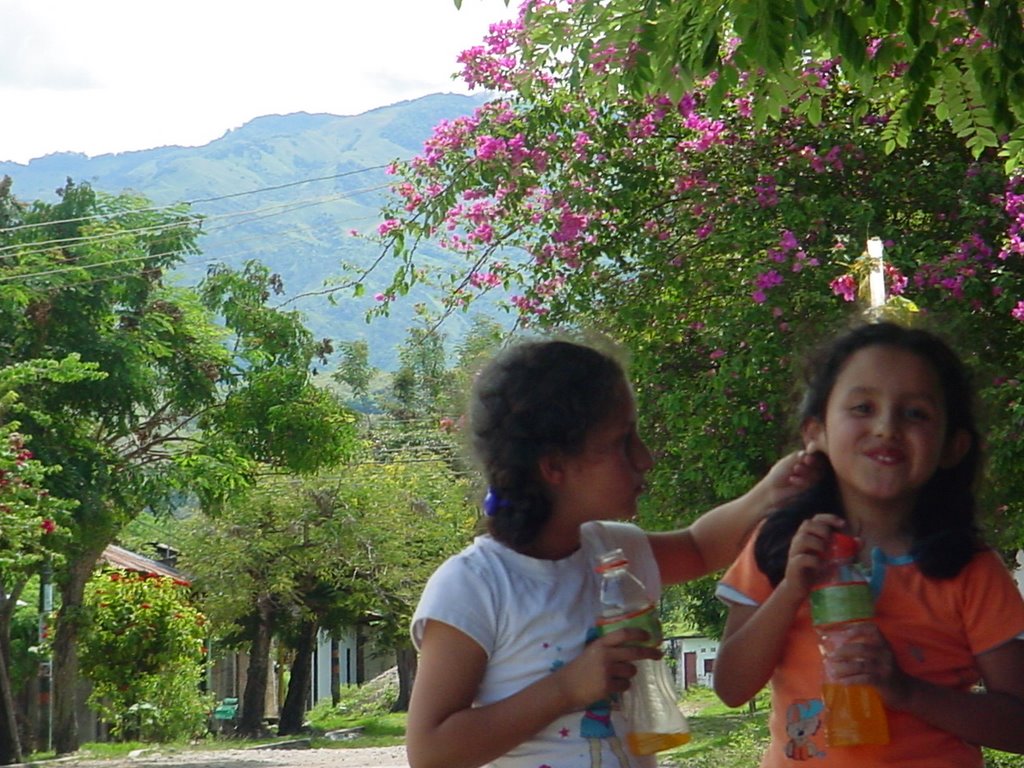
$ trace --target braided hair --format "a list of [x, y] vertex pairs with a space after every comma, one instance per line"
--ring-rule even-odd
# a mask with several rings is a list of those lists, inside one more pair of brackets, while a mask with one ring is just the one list
[[608, 354], [583, 344], [560, 340], [537, 340], [517, 343], [497, 355], [477, 377], [472, 388], [469, 416], [471, 448], [484, 473], [490, 488], [488, 531], [497, 540], [521, 552], [535, 541], [551, 515], [551, 500], [540, 474], [539, 459], [556, 452], [573, 455], [581, 453], [590, 430], [604, 423], [621, 399], [627, 380], [623, 366]]

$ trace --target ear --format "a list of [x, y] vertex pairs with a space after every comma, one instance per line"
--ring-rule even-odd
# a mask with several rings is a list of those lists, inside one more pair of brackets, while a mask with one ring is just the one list
[[818, 451], [824, 452], [824, 424], [814, 416], [804, 420], [801, 426], [801, 434], [804, 445], [804, 450], [809, 454]]
[[949, 469], [953, 467], [961, 461], [972, 446], [972, 439], [969, 433], [963, 429], [957, 429], [956, 432], [948, 438], [938, 465], [943, 469]]
[[555, 487], [561, 484], [565, 477], [565, 462], [561, 454], [557, 453], [549, 453], [542, 456], [538, 461], [538, 466], [541, 478], [544, 482], [550, 486]]

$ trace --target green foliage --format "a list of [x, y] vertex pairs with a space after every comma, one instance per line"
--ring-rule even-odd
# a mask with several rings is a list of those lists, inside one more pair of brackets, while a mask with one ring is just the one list
[[340, 346], [342, 358], [337, 370], [333, 375], [336, 380], [348, 386], [356, 399], [364, 399], [369, 395], [370, 387], [373, 377], [373, 370], [369, 363], [369, 345], [364, 341], [342, 342]]
[[[421, 156], [398, 166], [382, 244], [397, 261], [395, 297], [422, 271], [417, 248], [429, 240], [463, 257], [460, 268], [434, 280], [451, 311], [471, 306], [477, 296], [501, 285], [522, 326], [598, 328], [630, 349], [643, 432], [658, 459], [640, 512], [643, 524], [658, 529], [677, 527], [718, 502], [741, 493], [781, 454], [798, 445], [793, 418], [805, 352], [865, 309], [861, 293], [870, 262], [864, 246], [872, 235], [885, 240], [887, 310], [947, 333], [974, 366], [989, 429], [989, 477], [980, 506], [994, 540], [1009, 547], [1024, 542], [1024, 489], [1019, 472], [1020, 382], [1024, 336], [1024, 276], [1020, 179], [1008, 177], [995, 151], [978, 154], [963, 142], [988, 118], [973, 102], [975, 90], [949, 74], [942, 83], [954, 98], [941, 115], [926, 98], [910, 124], [893, 111], [900, 101], [871, 78], [854, 79], [835, 59], [790, 60], [787, 78], [745, 79], [726, 67], [716, 80], [693, 79], [684, 90], [632, 91], [627, 82], [640, 8], [614, 0], [608, 3], [545, 3], [528, 12], [524, 26], [502, 25], [466, 57], [466, 81], [493, 89], [497, 95], [468, 119], [440, 124]], [[677, 56], [665, 40], [703, 22], [710, 36], [686, 40], [684, 55], [716, 45], [722, 19], [701, 17], [720, 6], [650, 3], [661, 53]], [[858, 15], [846, 10], [844, 46], [868, 29]], [[728, 51], [744, 71], [765, 52], [741, 47]], [[655, 49], [646, 51], [653, 72], [676, 74]], [[900, 73], [888, 72], [896, 54], [881, 47], [890, 80], [902, 82]], [[607, 74], [588, 82], [579, 62]], [[803, 91], [799, 101], [788, 103], [790, 79]], [[572, 45], [594, 40], [584, 60]], [[758, 30], [765, 48], [775, 32]], [[925, 30], [920, 47], [927, 52], [932, 33]], [[781, 13], [772, 3], [745, 5]], [[618, 79], [610, 90], [588, 87]], [[759, 110], [778, 113], [768, 124]]]
[[45, 486], [45, 477], [60, 471], [60, 467], [46, 466], [34, 458], [28, 447], [28, 437], [18, 432], [17, 422], [0, 423], [0, 598], [6, 599], [7, 591], [26, 580], [66, 541], [70, 510], [74, 507], [74, 503], [51, 496]]
[[[325, 730], [362, 725], [369, 721], [391, 715], [391, 708], [398, 695], [397, 678], [393, 675], [386, 673], [362, 685], [343, 686], [339, 693], [339, 700], [337, 704], [325, 700], [316, 705], [309, 713], [309, 721], [314, 728]], [[404, 716], [400, 715], [392, 720], [400, 723]]]
[[673, 585], [667, 588], [662, 598], [663, 613], [666, 626], [674, 627], [676, 632], [696, 632], [703, 636], [720, 639], [727, 614], [726, 605], [715, 597], [717, 582], [717, 576], [709, 576], [681, 585]]
[[199, 692], [205, 650], [203, 644], [205, 619], [190, 603], [186, 590], [168, 578], [148, 578], [122, 571], [107, 569], [97, 574], [89, 583], [84, 604], [89, 616], [87, 627], [80, 639], [80, 660], [82, 673], [94, 684], [90, 702], [110, 725], [112, 734], [119, 739], [137, 738], [146, 741], [166, 741], [193, 737], [204, 732], [211, 699]]
[[[41, 463], [62, 468], [47, 479], [47, 491], [76, 501], [65, 550], [69, 565], [54, 574], [63, 594], [55, 635], [56, 697], [69, 696], [74, 691], [65, 660], [73, 659], [79, 604], [85, 579], [99, 552], [142, 509], [165, 510], [185, 491], [212, 505], [252, 484], [262, 465], [308, 472], [351, 452], [354, 435], [346, 409], [312, 383], [312, 363], [330, 353], [330, 344], [314, 341], [296, 313], [271, 310], [266, 304], [281, 280], [253, 262], [239, 272], [215, 267], [199, 290], [166, 284], [164, 274], [198, 251], [199, 219], [184, 205], [156, 207], [137, 195], [109, 196], [70, 181], [58, 192], [59, 202], [24, 205], [10, 196], [10, 183], [0, 185], [0, 208], [8, 216], [0, 235], [0, 318], [7, 332], [0, 348], [0, 370], [35, 364], [39, 374], [19, 386], [15, 412]], [[56, 723], [58, 749], [74, 749], [77, 737], [70, 723]], [[57, 701], [55, 712], [68, 717], [74, 709]]]
[[[675, 97], [707, 78], [741, 89], [752, 98], [759, 127], [807, 99], [816, 88], [812, 82], [793, 76], [808, 58], [834, 61], [848, 80], [890, 102], [894, 120], [909, 131], [914, 129], [926, 103], [941, 104], [948, 98], [960, 124], [959, 131], [976, 157], [1001, 144], [1001, 136], [1017, 129], [1024, 114], [1024, 92], [1019, 85], [1024, 74], [1024, 26], [1016, 2], [950, 3], [932, 0], [910, 3], [847, 3], [836, 0], [794, 4], [783, 0], [734, 0], [710, 5], [699, 0], [646, 4], [643, 17], [631, 0], [615, 0], [599, 3], [533, 3], [525, 17], [533, 34], [521, 54], [534, 68], [555, 69], [568, 60], [565, 77], [572, 88], [614, 100], [625, 94], [669, 94]], [[1011, 167], [1016, 165], [1020, 154], [1016, 148], [1007, 148]]]
[[[376, 305], [375, 294], [386, 286], [387, 273], [367, 275], [364, 295], [358, 297], [353, 276], [368, 272], [380, 255], [374, 241], [352, 234], [357, 230], [374, 230], [387, 166], [395, 157], [410, 157], [419, 151], [436, 122], [468, 113], [482, 101], [481, 97], [450, 93], [426, 96], [352, 116], [295, 114], [257, 118], [200, 147], [168, 147], [91, 157], [70, 154], [34, 159], [26, 165], [0, 162], [0, 178], [10, 173], [15, 193], [24, 200], [51, 200], [65, 176], [90, 180], [93, 188], [114, 195], [125, 189], [141, 190], [157, 206], [192, 199], [191, 212], [206, 217], [201, 242], [203, 253], [187, 257], [169, 273], [179, 284], [192, 285], [202, 281], [209, 264], [225, 264], [240, 270], [246, 260], [256, 258], [269, 266], [287, 288], [288, 306], [302, 311], [305, 323], [318, 338], [369, 340], [373, 346], [373, 366], [392, 372], [397, 366], [396, 350], [415, 315], [413, 306], [398, 307], [391, 318], [367, 325], [364, 314]], [[447, 324], [452, 338], [460, 336], [464, 318], [456, 317]], [[433, 251], [443, 269], [444, 253]], [[432, 301], [425, 292], [416, 300]]]
[[1024, 755], [1019, 755], [988, 749], [983, 749], [984, 759], [984, 764], [990, 768], [1024, 768]]
[[[797, 358], [823, 330], [838, 325], [853, 307], [834, 297], [830, 283], [856, 270], [866, 233], [882, 233], [892, 241], [886, 257], [900, 275], [914, 276], [913, 300], [932, 311], [955, 312], [977, 332], [1005, 338], [1021, 332], [1010, 313], [1020, 292], [1017, 256], [1000, 263], [973, 250], [979, 240], [988, 254], [998, 249], [1006, 221], [999, 199], [1006, 182], [997, 165], [975, 164], [955, 136], [938, 121], [922, 120], [907, 151], [885, 156], [886, 120], [858, 120], [876, 106], [821, 68], [820, 125], [792, 116], [773, 133], [758, 130], [742, 97], [734, 97], [722, 119], [712, 121], [700, 112], [701, 92], [676, 104], [666, 99], [599, 102], [555, 86], [512, 94], [485, 107], [466, 125], [441, 129], [425, 160], [401, 167], [396, 206], [385, 213], [418, 238], [441, 232], [438, 239], [466, 255], [465, 272], [452, 275], [449, 298], [452, 307], [473, 300], [467, 283], [522, 285], [522, 296], [512, 297], [525, 323], [595, 325], [620, 338], [634, 353], [633, 371], [652, 442], [665, 458], [656, 472], [651, 509], [668, 524], [679, 521], [670, 499], [684, 498], [696, 509], [742, 491], [793, 438], [787, 419]], [[984, 368], [1015, 370], [1014, 345], [967, 344], [986, 356]], [[958, 251], [982, 261], [991, 272], [960, 270]], [[414, 265], [415, 251], [390, 239], [387, 243]], [[419, 201], [408, 215], [398, 210], [414, 200]], [[993, 298], [990, 280], [1001, 287]]]
[[465, 482], [454, 476], [441, 460], [405, 460], [400, 456], [386, 463], [366, 461], [306, 479], [268, 477], [249, 493], [225, 505], [215, 517], [199, 516], [190, 521], [188, 535], [182, 540], [183, 564], [193, 575], [204, 596], [206, 610], [219, 638], [230, 634], [252, 614], [260, 595], [270, 595], [280, 622], [291, 616], [316, 619], [324, 629], [337, 629], [372, 617], [370, 628], [385, 646], [407, 642], [407, 623], [427, 576], [443, 556], [468, 537]]
[[319, 702], [308, 714], [308, 720], [315, 733], [323, 733], [334, 730], [359, 728], [358, 738], [344, 741], [325, 741], [316, 745], [323, 747], [374, 747], [397, 746], [404, 743], [406, 717], [405, 713], [392, 713], [391, 708], [398, 696], [397, 678], [393, 675], [386, 673], [363, 685], [342, 687], [337, 706], [328, 701]]
[[11, 648], [8, 673], [10, 679], [12, 691], [16, 694], [24, 689], [38, 672], [40, 662], [44, 660], [44, 647], [40, 647], [37, 579], [32, 579], [19, 597], [23, 604], [16, 607], [12, 618], [10, 628]]

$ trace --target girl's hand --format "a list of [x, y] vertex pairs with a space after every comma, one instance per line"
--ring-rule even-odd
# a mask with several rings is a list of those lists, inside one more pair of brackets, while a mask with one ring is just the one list
[[862, 622], [852, 626], [843, 633], [840, 644], [828, 656], [828, 663], [834, 679], [842, 684], [870, 684], [878, 689], [886, 705], [894, 709], [904, 709], [910, 698], [913, 679], [900, 668], [885, 637], [873, 622]]
[[553, 673], [558, 677], [563, 696], [571, 703], [571, 710], [580, 710], [613, 694], [627, 690], [637, 670], [634, 662], [640, 659], [658, 659], [663, 655], [660, 649], [639, 644], [649, 640], [648, 633], [635, 627], [616, 630], [589, 643], [578, 657]]
[[826, 459], [820, 454], [814, 451], [812, 445], [807, 449], [788, 454], [774, 464], [762, 482], [766, 485], [766, 491], [768, 506], [773, 509], [781, 506], [790, 499], [806, 490], [820, 480]]
[[822, 513], [802, 522], [791, 540], [786, 569], [780, 588], [784, 586], [797, 590], [805, 597], [820, 578], [826, 549], [832, 532], [843, 528], [845, 521], [836, 515]]

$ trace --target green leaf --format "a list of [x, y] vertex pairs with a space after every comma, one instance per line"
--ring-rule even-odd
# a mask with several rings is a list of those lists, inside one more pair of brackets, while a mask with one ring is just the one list
[[908, 70], [904, 79], [907, 82], [916, 85], [925, 80], [929, 80], [934, 60], [938, 50], [936, 43], [933, 41], [928, 41], [918, 49], [910, 63]]
[[809, 107], [807, 115], [811, 124], [816, 126], [821, 124], [822, 120], [822, 101], [819, 97], [809, 97]]
[[915, 46], [920, 46], [922, 41], [922, 30], [929, 23], [926, 18], [924, 4], [923, 0], [909, 0], [906, 8], [905, 29], [906, 33]]
[[833, 15], [833, 20], [838, 38], [838, 45], [845, 62], [849, 64], [854, 71], [860, 71], [865, 66], [866, 54], [863, 36], [859, 33], [849, 15], [838, 9]]

